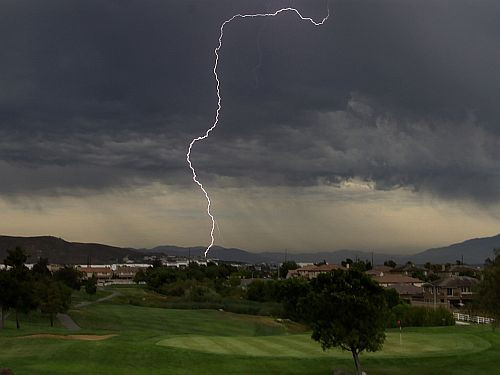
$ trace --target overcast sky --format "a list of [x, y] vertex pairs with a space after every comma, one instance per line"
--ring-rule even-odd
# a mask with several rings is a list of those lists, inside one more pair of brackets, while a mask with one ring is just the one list
[[[220, 124], [207, 141], [195, 145], [191, 156], [199, 176], [213, 198], [213, 212], [219, 222], [216, 244], [253, 250], [331, 250], [349, 248], [382, 251], [409, 252], [500, 232], [500, 3], [494, 0], [348, 1], [331, 1], [332, 16], [323, 27], [315, 27], [290, 13], [273, 18], [239, 20], [227, 26], [219, 67], [223, 104]], [[206, 214], [204, 197], [193, 182], [185, 159], [188, 143], [212, 125], [217, 99], [212, 71], [220, 24], [236, 13], [254, 13], [292, 6], [318, 21], [327, 13], [325, 0], [177, 0], [5, 0], [0, 3], [0, 230], [9, 235], [56, 235], [71, 240], [144, 247], [166, 244], [189, 246], [209, 244], [210, 220]]]

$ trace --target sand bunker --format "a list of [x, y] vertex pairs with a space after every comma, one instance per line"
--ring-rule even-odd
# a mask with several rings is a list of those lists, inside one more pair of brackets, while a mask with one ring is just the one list
[[94, 341], [100, 341], [108, 339], [117, 336], [117, 334], [99, 335], [65, 335], [45, 334], [34, 334], [36, 335], [23, 336], [19, 338], [47, 338], [52, 339], [71, 340]]

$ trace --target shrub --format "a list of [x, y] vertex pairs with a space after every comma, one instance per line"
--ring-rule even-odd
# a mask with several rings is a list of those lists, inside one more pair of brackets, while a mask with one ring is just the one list
[[247, 292], [247, 299], [254, 301], [258, 301], [262, 302], [269, 301], [274, 301], [278, 300], [279, 296], [279, 288], [280, 282], [272, 280], [255, 280], [248, 285]]
[[187, 291], [191, 286], [191, 283], [188, 281], [175, 281], [175, 282], [164, 284], [159, 288], [159, 292], [162, 294], [169, 296], [173, 296], [180, 297], [185, 295]]
[[87, 294], [91, 295], [95, 295], [97, 291], [97, 277], [94, 275], [92, 275], [92, 277], [86, 280], [85, 283], [85, 290]]
[[202, 302], [219, 303], [221, 300], [221, 296], [214, 290], [207, 285], [207, 284], [189, 280], [184, 283], [185, 292], [184, 296], [186, 301], [191, 302]]

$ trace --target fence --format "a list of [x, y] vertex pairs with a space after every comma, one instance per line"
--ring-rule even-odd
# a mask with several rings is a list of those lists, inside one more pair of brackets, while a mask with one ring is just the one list
[[474, 316], [468, 315], [470, 314], [465, 314], [454, 312], [453, 315], [455, 319], [455, 320], [460, 321], [471, 322], [479, 324], [490, 324], [495, 321], [493, 320], [495, 319], [484, 317]]

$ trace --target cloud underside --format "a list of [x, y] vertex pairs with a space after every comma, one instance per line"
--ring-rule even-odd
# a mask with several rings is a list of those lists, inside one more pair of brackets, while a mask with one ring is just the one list
[[[334, 4], [335, 15], [323, 28], [315, 28], [288, 15], [271, 20], [246, 21], [228, 26], [220, 67], [224, 100], [220, 125], [206, 142], [196, 144], [192, 158], [202, 180], [211, 188], [340, 186], [344, 181], [366, 181], [379, 191], [406, 189], [439, 197], [497, 203], [500, 197], [500, 107], [495, 103], [500, 93], [500, 25], [493, 15], [500, 14], [499, 4], [493, 1], [440, 3], [425, 1], [410, 5], [392, 1], [361, 5], [347, 1]], [[251, 12], [284, 3], [229, 1], [212, 2], [176, 1], [130, 2], [120, 8], [113, 2], [75, 2], [67, 1], [7, 2], [0, 6], [2, 57], [0, 61], [0, 192], [3, 196], [66, 194], [86, 195], [91, 191], [145, 186], [157, 182], [167, 186], [190, 187], [191, 182], [184, 155], [191, 138], [202, 134], [212, 124], [216, 101], [212, 74], [213, 52], [220, 22], [239, 10]], [[323, 2], [297, 1], [304, 13], [319, 17], [324, 11]], [[14, 22], [21, 16], [26, 22]]]

